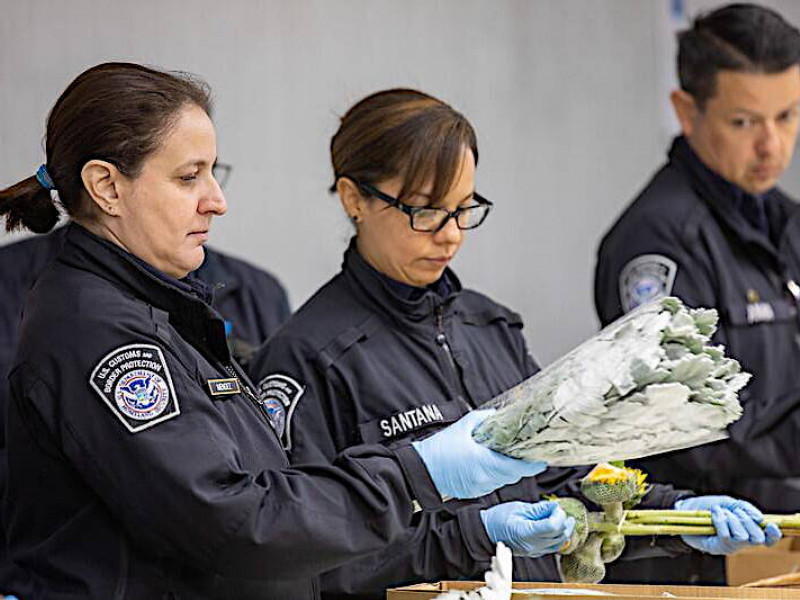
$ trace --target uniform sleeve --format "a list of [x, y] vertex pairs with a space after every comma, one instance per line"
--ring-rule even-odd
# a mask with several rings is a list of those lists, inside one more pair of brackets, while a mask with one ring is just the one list
[[[478, 507], [465, 507], [460, 511], [439, 510], [418, 512], [398, 541], [385, 549], [365, 558], [350, 563], [325, 575], [322, 585], [327, 592], [353, 593], [381, 593], [391, 584], [412, 581], [439, 579], [444, 577], [461, 578], [481, 575], [494, 553], [494, 547], [489, 540], [478, 514]], [[349, 394], [332, 368], [325, 369], [318, 354], [301, 342], [280, 334], [262, 348], [251, 367], [251, 377], [257, 382], [262, 394], [270, 394], [270, 378], [285, 376], [295, 379], [304, 390], [296, 403], [291, 419], [287, 419], [288, 447], [292, 463], [296, 465], [332, 461], [337, 453], [358, 442], [358, 422], [350, 408]]]
[[285, 334], [271, 339], [259, 351], [249, 366], [249, 375], [256, 384], [263, 401], [271, 403], [278, 414], [271, 415], [285, 449], [290, 457], [292, 464], [330, 463], [340, 451], [354, 445], [354, 433], [357, 427], [346, 391], [335, 379], [335, 374], [323, 365], [319, 355], [309, 344]]
[[717, 306], [711, 266], [702, 259], [709, 254], [702, 248], [703, 242], [695, 236], [690, 225], [683, 227], [673, 221], [642, 215], [630, 218], [613, 230], [612, 234], [604, 239], [599, 249], [595, 273], [595, 307], [602, 326], [607, 325], [638, 305], [661, 295], [673, 295], [679, 297], [689, 306]]
[[[153, 553], [232, 577], [282, 579], [313, 576], [352, 559], [379, 550], [403, 534], [411, 522], [413, 499], [430, 508], [437, 494], [421, 460], [408, 445], [393, 452], [377, 446], [359, 446], [342, 453], [329, 465], [288, 468], [278, 444], [261, 458], [264, 470], [255, 473], [243, 467], [242, 454], [249, 450], [235, 438], [229, 421], [220, 417], [219, 412], [181, 360], [165, 349], [165, 361], [181, 412], [133, 433], [123, 428], [118, 415], [91, 390], [87, 375], [68, 368], [60, 370], [60, 382], [45, 381], [30, 364], [19, 368], [14, 381], [15, 404], [23, 415], [33, 409], [41, 420], [49, 425], [69, 462], [136, 542]], [[253, 420], [260, 418], [257, 407], [250, 405]], [[229, 402], [249, 402], [240, 395]], [[270, 434], [268, 426], [261, 424], [265, 436]]]
[[[467, 579], [480, 578], [488, 567], [495, 550], [483, 528], [479, 514], [480, 506], [468, 506], [452, 514], [443, 511], [418, 513], [418, 517], [414, 524], [398, 542], [382, 551], [339, 568], [323, 575], [321, 583], [324, 592], [332, 595], [345, 594], [377, 596], [383, 594], [387, 588], [414, 582], [448, 579]], [[477, 530], [478, 526], [484, 535], [467, 538], [460, 535], [463, 530]]]

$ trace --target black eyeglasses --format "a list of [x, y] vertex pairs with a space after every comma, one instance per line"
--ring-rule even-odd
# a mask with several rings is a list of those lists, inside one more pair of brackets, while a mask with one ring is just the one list
[[212, 167], [212, 175], [216, 180], [221, 189], [223, 189], [227, 183], [232, 170], [232, 165], [216, 161]]
[[454, 219], [458, 228], [462, 230], [467, 230], [476, 228], [484, 222], [491, 208], [494, 204], [476, 192], [472, 193], [474, 202], [467, 206], [460, 207], [453, 211], [442, 208], [432, 207], [420, 207], [410, 206], [370, 185], [361, 183], [349, 178], [366, 194], [380, 199], [408, 215], [411, 227], [414, 231], [434, 233], [442, 229], [450, 218]]

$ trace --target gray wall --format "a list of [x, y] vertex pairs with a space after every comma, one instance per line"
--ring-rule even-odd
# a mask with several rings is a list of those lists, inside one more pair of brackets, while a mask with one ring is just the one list
[[[454, 266], [465, 284], [481, 290], [522, 313], [532, 352], [547, 363], [597, 330], [591, 292], [595, 248], [603, 232], [663, 158], [671, 123], [665, 99], [673, 79], [670, 0], [227, 0], [136, 0], [0, 0], [0, 186], [32, 173], [43, 160], [42, 139], [45, 115], [60, 91], [80, 70], [104, 60], [130, 60], [194, 72], [206, 78], [215, 90], [220, 159], [235, 166], [228, 188], [229, 213], [212, 230], [212, 244], [273, 271], [284, 281], [295, 308], [336, 271], [350, 231], [334, 197], [325, 192], [331, 178], [326, 145], [345, 109], [365, 94], [391, 86], [414, 86], [439, 96], [463, 111], [477, 128], [481, 152], [477, 189], [496, 202], [496, 210], [483, 228], [470, 234]], [[800, 24], [800, 2], [769, 2]], [[785, 180], [790, 191], [800, 191], [795, 169]], [[689, 13], [715, 3], [687, 2]], [[17, 238], [0, 234], [0, 245]]]

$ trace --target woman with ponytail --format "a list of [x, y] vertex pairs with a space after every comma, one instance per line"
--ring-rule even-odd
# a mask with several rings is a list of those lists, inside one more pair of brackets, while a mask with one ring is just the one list
[[486, 414], [476, 413], [422, 443], [391, 449], [365, 445], [342, 454], [333, 465], [288, 468], [288, 460], [253, 387], [229, 353], [223, 319], [208, 305], [209, 289], [186, 276], [201, 264], [212, 220], [226, 212], [226, 202], [211, 171], [216, 159], [215, 131], [209, 116], [209, 92], [204, 84], [187, 77], [123, 62], [96, 66], [78, 76], [58, 99], [47, 120], [46, 163], [31, 176], [0, 192], [0, 211], [8, 229], [50, 230], [64, 211], [71, 219], [60, 255], [37, 280], [26, 300], [18, 349], [11, 368], [7, 432], [8, 480], [3, 513], [10, 556], [33, 582], [28, 597], [39, 600], [96, 599], [311, 599], [317, 597], [316, 574], [386, 546], [401, 535], [411, 521], [415, 499], [427, 510], [439, 506], [442, 496], [476, 497], [545, 468], [504, 457], [477, 445], [469, 433]]

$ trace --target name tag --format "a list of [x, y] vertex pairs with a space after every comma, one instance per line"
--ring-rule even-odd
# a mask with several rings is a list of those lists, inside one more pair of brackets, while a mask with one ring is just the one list
[[207, 381], [211, 395], [216, 396], [235, 395], [241, 393], [241, 386], [238, 378], [228, 378], [226, 379], [212, 379]]
[[434, 404], [430, 404], [414, 408], [410, 410], [395, 414], [388, 418], [379, 421], [379, 425], [383, 438], [388, 439], [419, 429], [435, 422], [444, 422], [444, 416], [438, 406]]
[[440, 427], [456, 421], [469, 410], [468, 406], [460, 400], [452, 400], [439, 403], [430, 403], [387, 415], [383, 418], [359, 424], [359, 430], [363, 442], [368, 444], [394, 442], [398, 439], [410, 436], [412, 440], [417, 437], [418, 433], [430, 427], [436, 426]]
[[746, 308], [746, 316], [748, 324], [767, 323], [775, 321], [775, 314], [773, 308], [769, 303], [763, 302], [750, 302]]

